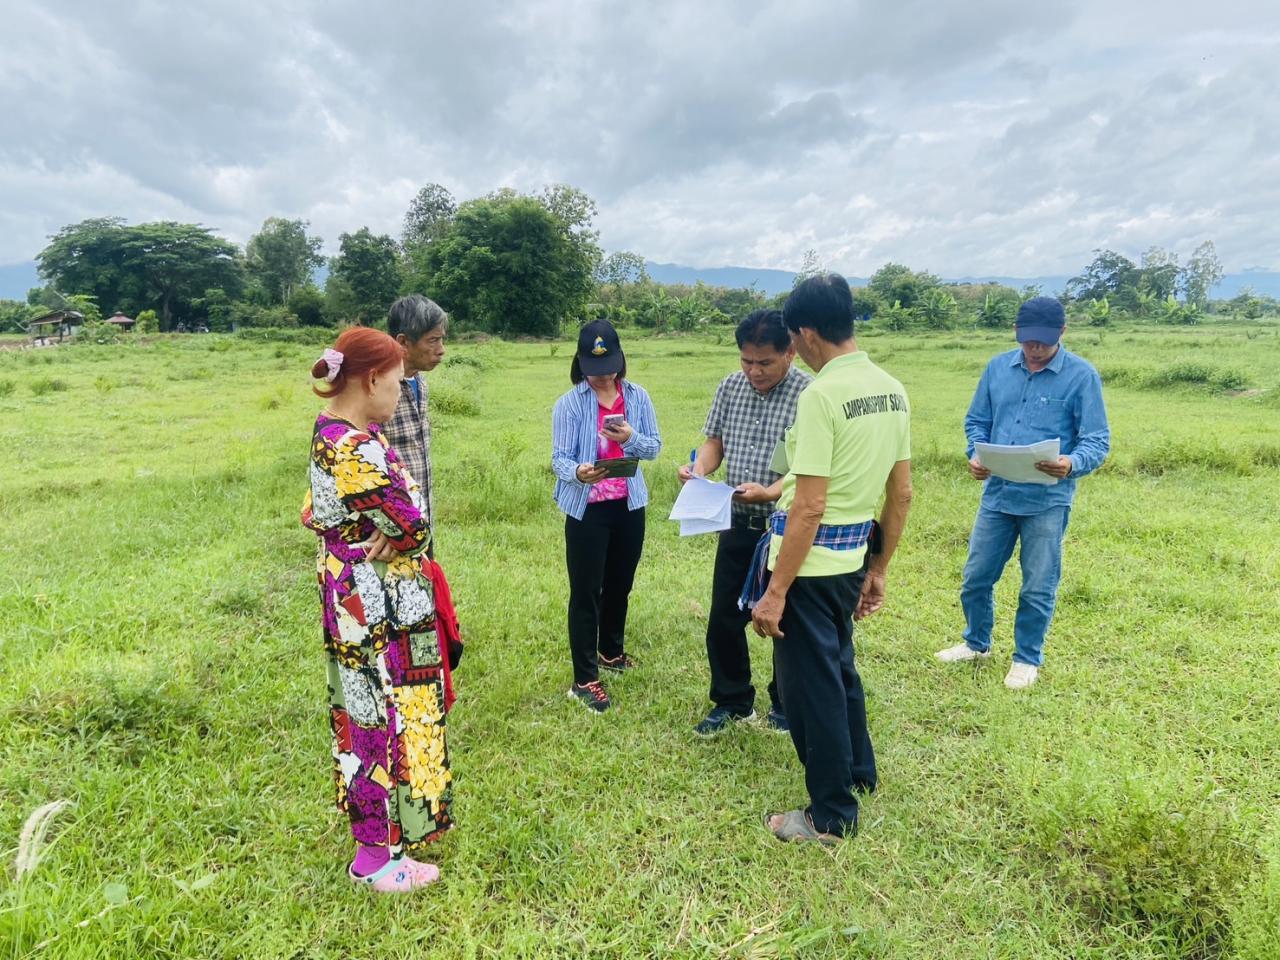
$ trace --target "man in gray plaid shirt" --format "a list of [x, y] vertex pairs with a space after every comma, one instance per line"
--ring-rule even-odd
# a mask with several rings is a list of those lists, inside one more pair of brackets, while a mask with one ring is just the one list
[[[724, 461], [728, 483], [737, 488], [732, 507], [731, 528], [719, 533], [706, 638], [711, 677], [710, 698], [715, 706], [694, 730], [706, 737], [726, 729], [732, 722], [754, 718], [754, 693], [745, 627], [751, 620], [750, 612], [739, 609], [738, 598], [750, 566], [753, 550], [763, 533], [779, 492], [780, 474], [770, 469], [775, 449], [794, 420], [798, 396], [813, 378], [793, 366], [795, 351], [779, 310], [757, 310], [743, 320], [735, 332], [742, 369], [721, 381], [704, 425], [705, 441], [698, 450], [694, 462], [680, 467], [679, 476], [683, 483], [693, 475], [710, 476]], [[771, 707], [766, 721], [770, 728], [784, 733], [788, 728], [774, 679], [769, 684]]]
[[434, 545], [434, 495], [430, 457], [431, 431], [428, 410], [428, 388], [422, 373], [434, 369], [444, 357], [444, 342], [447, 331], [448, 317], [444, 310], [428, 298], [417, 294], [399, 298], [389, 309], [388, 331], [405, 349], [405, 376], [401, 383], [401, 396], [393, 417], [383, 426], [385, 435], [409, 473], [419, 483]]

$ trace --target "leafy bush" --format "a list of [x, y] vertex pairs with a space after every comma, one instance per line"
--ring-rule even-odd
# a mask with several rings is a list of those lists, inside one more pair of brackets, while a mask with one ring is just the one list
[[431, 387], [429, 403], [431, 412], [449, 415], [468, 416], [474, 416], [480, 414], [480, 406], [470, 393], [454, 389], [447, 386], [439, 385]]
[[1181, 384], [1187, 384], [1211, 386], [1220, 389], [1240, 389], [1248, 385], [1249, 379], [1247, 375], [1237, 369], [1229, 368], [1218, 368], [1206, 363], [1195, 361], [1180, 361], [1154, 372], [1146, 384], [1150, 388], [1158, 388]]
[[443, 362], [446, 367], [468, 367], [482, 372], [490, 369], [496, 364], [492, 357], [481, 353], [473, 352], [468, 354], [451, 353], [447, 355]]
[[105, 394], [111, 392], [115, 385], [114, 381], [110, 378], [104, 375], [100, 375], [94, 378], [94, 386], [100, 393]]
[[992, 329], [1007, 329], [1013, 326], [1019, 304], [1018, 296], [1015, 292], [1006, 288], [1002, 288], [994, 292], [987, 292], [975, 318], [978, 325]]
[[54, 392], [59, 392], [67, 390], [69, 386], [65, 381], [60, 379], [47, 377], [43, 377], [33, 380], [29, 385], [31, 390], [34, 395], [39, 396]]
[[1248, 375], [1237, 368], [1216, 366], [1205, 362], [1185, 360], [1177, 362], [1158, 368], [1121, 364], [1104, 364], [1099, 366], [1099, 373], [1104, 383], [1153, 390], [1167, 389], [1182, 386], [1197, 386], [1220, 390], [1238, 390], [1247, 387], [1251, 381]]
[[154, 310], [143, 310], [137, 314], [134, 330], [138, 334], [152, 334], [158, 332], [159, 326], [157, 315]]
[[877, 316], [877, 323], [882, 322], [884, 327], [888, 330], [896, 332], [906, 331], [912, 324], [913, 318], [911, 311], [903, 306], [900, 301], [895, 300], [892, 305], [880, 311]]
[[113, 324], [99, 321], [87, 321], [80, 326], [73, 341], [77, 344], [102, 344], [119, 343], [121, 334], [119, 328]]

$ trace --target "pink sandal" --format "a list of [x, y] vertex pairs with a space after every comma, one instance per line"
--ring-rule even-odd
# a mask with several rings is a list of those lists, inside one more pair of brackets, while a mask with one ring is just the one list
[[405, 857], [391, 860], [376, 872], [367, 876], [358, 876], [348, 867], [348, 874], [352, 881], [359, 885], [367, 886], [378, 893], [407, 893], [419, 887], [425, 886], [439, 879], [439, 870], [435, 865], [421, 863]]

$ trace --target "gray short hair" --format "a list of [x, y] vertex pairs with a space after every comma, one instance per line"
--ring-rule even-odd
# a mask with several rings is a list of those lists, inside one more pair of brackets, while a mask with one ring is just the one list
[[439, 328], [447, 331], [448, 315], [438, 304], [422, 295], [414, 294], [397, 299], [390, 308], [388, 318], [388, 331], [393, 338], [401, 334], [410, 343]]

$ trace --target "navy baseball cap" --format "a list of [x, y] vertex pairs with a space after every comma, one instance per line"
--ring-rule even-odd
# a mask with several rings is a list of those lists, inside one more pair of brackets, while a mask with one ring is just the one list
[[1065, 312], [1061, 302], [1051, 297], [1039, 296], [1024, 302], [1018, 310], [1015, 322], [1015, 333], [1018, 344], [1033, 341], [1046, 344], [1056, 344], [1060, 339], [1065, 326]]
[[577, 354], [580, 368], [585, 376], [602, 376], [620, 372], [624, 365], [624, 356], [616, 330], [607, 320], [599, 319], [586, 324], [579, 331]]

